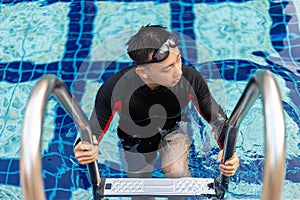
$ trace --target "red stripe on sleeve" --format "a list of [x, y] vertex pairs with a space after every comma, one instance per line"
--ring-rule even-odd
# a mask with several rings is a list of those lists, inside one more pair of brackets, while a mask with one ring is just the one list
[[115, 114], [116, 110], [117, 111], [120, 113], [122, 108], [121, 104], [121, 100], [117, 101], [114, 105], [113, 110], [111, 116], [110, 116], [108, 121], [105, 126], [105, 127], [102, 131], [97, 140], [99, 143], [100, 141], [103, 137], [107, 131]]
[[207, 119], [203, 113], [200, 109], [200, 108], [198, 104], [195, 99], [195, 96], [193, 94], [189, 93], [188, 96], [188, 101], [192, 101], [197, 110], [203, 118], [207, 121]]
[[[207, 121], [207, 119], [203, 113], [200, 109], [200, 108], [195, 99], [195, 96], [193, 94], [189, 93], [188, 96], [188, 101], [192, 101], [197, 110], [203, 118]], [[223, 149], [223, 145], [222, 145], [221, 141], [218, 140], [215, 130], [214, 132], [215, 140], [216, 140], [220, 149]]]

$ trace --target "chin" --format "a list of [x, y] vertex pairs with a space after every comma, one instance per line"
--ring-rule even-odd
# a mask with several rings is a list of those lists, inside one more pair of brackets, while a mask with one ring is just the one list
[[173, 87], [177, 85], [178, 83], [179, 82], [174, 82], [170, 84], [169, 87]]

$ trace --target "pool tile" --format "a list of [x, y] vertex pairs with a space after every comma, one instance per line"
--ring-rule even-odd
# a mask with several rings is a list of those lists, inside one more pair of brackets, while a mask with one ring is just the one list
[[[294, 74], [288, 74], [285, 65], [272, 59], [268, 62], [269, 66], [265, 67], [264, 58], [275, 50], [274, 57], [278, 51], [281, 56], [274, 58], [290, 60], [290, 68], [299, 74], [300, 70], [296, 70], [299, 48], [299, 7], [298, 0], [282, 1], [270, 1], [270, 7], [265, 0], [259, 3], [264, 3], [265, 7], [258, 6], [258, 1], [242, 0], [193, 0], [171, 1], [141, 2], [133, 2], [129, 0], [119, 0], [107, 2], [87, 1], [78, 1], [71, 3], [61, 3], [66, 1], [49, 0], [44, 2], [44, 7], [30, 7], [39, 12], [47, 8], [56, 10], [54, 5], [70, 5], [63, 12], [68, 13], [68, 19], [61, 19], [64, 25], [69, 22], [68, 34], [61, 36], [67, 38], [62, 46], [64, 55], [62, 59], [52, 59], [39, 52], [47, 59], [45, 63], [38, 64], [35, 60], [30, 59], [26, 62], [21, 61], [21, 55], [17, 60], [6, 61], [0, 56], [0, 62], [8, 62], [0, 64], [0, 75], [2, 82], [0, 88], [8, 81], [14, 89], [24, 99], [22, 91], [22, 82], [31, 86], [31, 81], [48, 73], [58, 74], [73, 89], [72, 93], [80, 97], [84, 111], [89, 115], [98, 86], [115, 72], [129, 65], [131, 60], [122, 52], [118, 59], [114, 59], [114, 52], [108, 44], [102, 57], [97, 57], [99, 52], [95, 52], [91, 60], [84, 60], [90, 53], [92, 42], [98, 44], [102, 41], [107, 41], [110, 34], [119, 35], [122, 30], [130, 32], [132, 27], [134, 33], [149, 18], [152, 24], [161, 23], [174, 31], [178, 31], [192, 38], [183, 42], [183, 58], [189, 61], [193, 58], [198, 58], [195, 49], [195, 38], [199, 39], [199, 24], [203, 13], [194, 13], [195, 8], [201, 11], [202, 7], [205, 6], [204, 15], [210, 14], [208, 21], [214, 20], [211, 13], [229, 8], [236, 13], [242, 12], [244, 7], [250, 10], [244, 13], [251, 15], [248, 20], [257, 16], [262, 17], [253, 24], [258, 29], [263, 27], [263, 32], [256, 31], [262, 35], [267, 34], [272, 43], [264, 46], [259, 46], [258, 50], [253, 47], [241, 52], [237, 49], [238, 43], [229, 47], [230, 51], [227, 57], [222, 54], [214, 56], [205, 60], [200, 56], [194, 63], [219, 59], [213, 63], [206, 63], [199, 68], [205, 77], [209, 79], [216, 79], [221, 78], [228, 81], [228, 85], [235, 91], [241, 92], [250, 75], [260, 68], [266, 69], [281, 75], [286, 81], [283, 85], [285, 109], [293, 114], [296, 124], [287, 118], [289, 134], [289, 138], [296, 137], [295, 142], [289, 143], [288, 152], [296, 156], [300, 148], [299, 139], [299, 122], [298, 118], [299, 99], [298, 76]], [[74, 160], [72, 144], [77, 131], [73, 121], [63, 110], [54, 103], [50, 109], [55, 113], [55, 125], [51, 116], [46, 120], [51, 130], [47, 129], [46, 150], [43, 155], [43, 162], [46, 166], [43, 171], [46, 182], [47, 199], [62, 199], [69, 198], [73, 191], [81, 193], [73, 199], [81, 199], [90, 198], [91, 193], [85, 190], [90, 187], [86, 167], [71, 162], [70, 158]], [[12, 100], [13, 90], [4, 90], [5, 95], [0, 98], [0, 134], [0, 141], [11, 142], [6, 148], [20, 147], [20, 138], [6, 138], [6, 134], [20, 133], [20, 129], [16, 128], [14, 124], [20, 124], [21, 115], [16, 109], [21, 105], [18, 100]], [[22, 199], [17, 176], [19, 160], [16, 151], [9, 149], [10, 155], [5, 155], [7, 159], [1, 159], [0, 170], [0, 183], [15, 185], [17, 187], [0, 186], [0, 195], [7, 199]], [[106, 137], [103, 142], [103, 151], [99, 156], [101, 175], [113, 177], [126, 177], [126, 173], [122, 169], [117, 149], [112, 150], [111, 146], [117, 147], [117, 136], [113, 134], [112, 138]], [[261, 173], [256, 174], [256, 170], [250, 169], [250, 164], [241, 163], [241, 169], [233, 179], [234, 184], [244, 177], [243, 173], [251, 177], [246, 181], [260, 181]], [[198, 166], [194, 174], [206, 176], [219, 174], [216, 170], [202, 170], [200, 163], [205, 162], [213, 165], [215, 161], [214, 157], [209, 162], [198, 158], [197, 163], [190, 163]], [[5, 0], [1, 2], [5, 7], [10, 2], [10, 7], [35, 4], [27, 0]], [[247, 35], [240, 30], [231, 29], [227, 24], [226, 30], [227, 38], [237, 39], [236, 33]], [[127, 41], [127, 37], [115, 38], [115, 47], [125, 50], [125, 44], [120, 48], [122, 42]], [[205, 40], [204, 44], [209, 47], [218, 48], [223, 45], [216, 41]], [[291, 171], [287, 179], [300, 182], [295, 177], [295, 172]], [[292, 182], [290, 193], [298, 194], [296, 186]], [[231, 188], [234, 197], [243, 198], [240, 194]], [[34, 12], [29, 8], [25, 11], [16, 10], [21, 14]], [[258, 197], [256, 184], [253, 191], [257, 196], [246, 196], [245, 198]], [[293, 162], [289, 162], [290, 166], [297, 167], [294, 163], [299, 161], [298, 156]], [[256, 166], [262, 167], [260, 161], [251, 163]], [[239, 184], [236, 188], [246, 186], [249, 182]], [[246, 132], [249, 127], [242, 127], [242, 133]], [[293, 91], [287, 92], [285, 87], [292, 88]], [[54, 134], [49, 147], [47, 148], [48, 142]], [[231, 81], [237, 82], [234, 89]], [[0, 153], [7, 149], [0, 147]], [[13, 49], [9, 45], [5, 51]], [[221, 82], [215, 86], [221, 86], [225, 83]], [[161, 172], [157, 172], [156, 176], [161, 176]], [[228, 16], [220, 16], [227, 20]], [[221, 104], [226, 100], [220, 99]], [[122, 11], [126, 11], [124, 18]], [[112, 15], [105, 13], [112, 11]], [[226, 108], [233, 108], [233, 104]], [[133, 15], [131, 11], [138, 12]], [[56, 13], [60, 16], [66, 14]], [[87, 77], [92, 80], [85, 81]], [[122, 27], [117, 27], [120, 22]], [[20, 112], [25, 112], [22, 107]], [[95, 18], [96, 8], [98, 12]], [[0, 55], [2, 50], [0, 44]], [[256, 56], [250, 54], [254, 52]], [[24, 61], [28, 58], [24, 56]], [[232, 99], [236, 99], [234, 94]]]
[[2, 5], [0, 13], [1, 13], [0, 17], [2, 28], [0, 32], [0, 39], [1, 43], [0, 50], [0, 58], [1, 62], [28, 61], [37, 64], [60, 61], [64, 53], [64, 45], [67, 39], [66, 37], [68, 29], [68, 21], [67, 16], [69, 3], [56, 3], [51, 5], [40, 7], [38, 2], [27, 2], [25, 3], [20, 3], [12, 6], [6, 5]]
[[[25, 111], [25, 107], [24, 100], [27, 100], [35, 82], [31, 82], [15, 84], [10, 83], [2, 82], [0, 86], [0, 93], [2, 98], [0, 98], [0, 149], [0, 158], [20, 158], [20, 152], [21, 140], [22, 126], [19, 125], [22, 124]], [[54, 113], [54, 107], [57, 103], [53, 100], [49, 100], [45, 115], [46, 120], [43, 126], [43, 131], [47, 133], [42, 135], [42, 150], [47, 149], [49, 140], [50, 141], [53, 136]]]
[[[292, 0], [293, 4], [295, 8], [295, 12], [296, 10], [295, 14], [296, 14], [298, 19], [300, 19], [300, 4], [299, 0]], [[298, 20], [299, 31], [300, 29], [300, 24]]]
[[203, 52], [204, 56], [198, 58], [198, 63], [209, 61], [218, 60], [236, 59], [249, 60], [266, 66], [266, 64], [263, 58], [255, 56], [251, 53], [259, 50], [266, 52], [269, 54], [276, 54], [276, 52], [272, 46], [269, 33], [271, 24], [272, 23], [268, 12], [269, 4], [267, 0], [261, 1], [254, 1], [242, 3], [234, 3], [204, 4], [198, 4], [194, 6], [194, 11], [196, 16], [195, 23], [195, 34], [197, 39], [197, 43], [200, 44], [205, 52]]
[[98, 10], [95, 22], [94, 34], [91, 59], [94, 61], [105, 60], [109, 60], [123, 62], [129, 62], [131, 61], [126, 52], [126, 43], [133, 34], [136, 33], [139, 28], [148, 24], [161, 24], [169, 28], [171, 24], [170, 11], [170, 7], [168, 3], [158, 4], [151, 2], [122, 3], [118, 2], [96, 2], [97, 8]]
[[23, 199], [22, 191], [20, 187], [16, 187], [7, 185], [0, 185], [0, 191], [1, 199], [7, 199], [14, 200]]

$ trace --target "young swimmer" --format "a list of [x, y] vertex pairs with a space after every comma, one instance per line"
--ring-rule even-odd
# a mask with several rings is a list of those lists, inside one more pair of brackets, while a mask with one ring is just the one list
[[[162, 170], [166, 177], [187, 177], [191, 176], [189, 169], [189, 158], [190, 142], [187, 132], [187, 118], [184, 109], [192, 101], [197, 109], [206, 121], [213, 127], [220, 150], [217, 158], [220, 163], [223, 154], [224, 130], [227, 122], [227, 118], [221, 107], [216, 102], [209, 90], [206, 82], [199, 72], [192, 68], [182, 64], [180, 51], [178, 47], [178, 37], [159, 25], [152, 26], [148, 25], [139, 30], [127, 43], [127, 51], [134, 64], [116, 73], [100, 87], [97, 94], [94, 109], [90, 120], [94, 137], [94, 145], [85, 145], [78, 140], [74, 148], [75, 156], [81, 164], [86, 164], [97, 160], [98, 154], [98, 143], [107, 130], [115, 112], [119, 113], [118, 135], [120, 140], [120, 146], [124, 149], [125, 155], [124, 167], [127, 171], [129, 177], [151, 177], [154, 163], [159, 153], [162, 163]], [[239, 162], [236, 152], [232, 158], [219, 166], [221, 173], [227, 176], [233, 176], [238, 168]]]

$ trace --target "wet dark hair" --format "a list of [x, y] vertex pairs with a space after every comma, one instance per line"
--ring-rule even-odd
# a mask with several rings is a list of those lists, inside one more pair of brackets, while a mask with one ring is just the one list
[[170, 32], [165, 29], [167, 28], [161, 25], [152, 25], [148, 24], [148, 25], [141, 27], [139, 31], [134, 35], [133, 35], [127, 43], [127, 52], [131, 59], [136, 63], [145, 63], [152, 59], [148, 57], [150, 55], [159, 49], [162, 45], [168, 38], [171, 34]]

